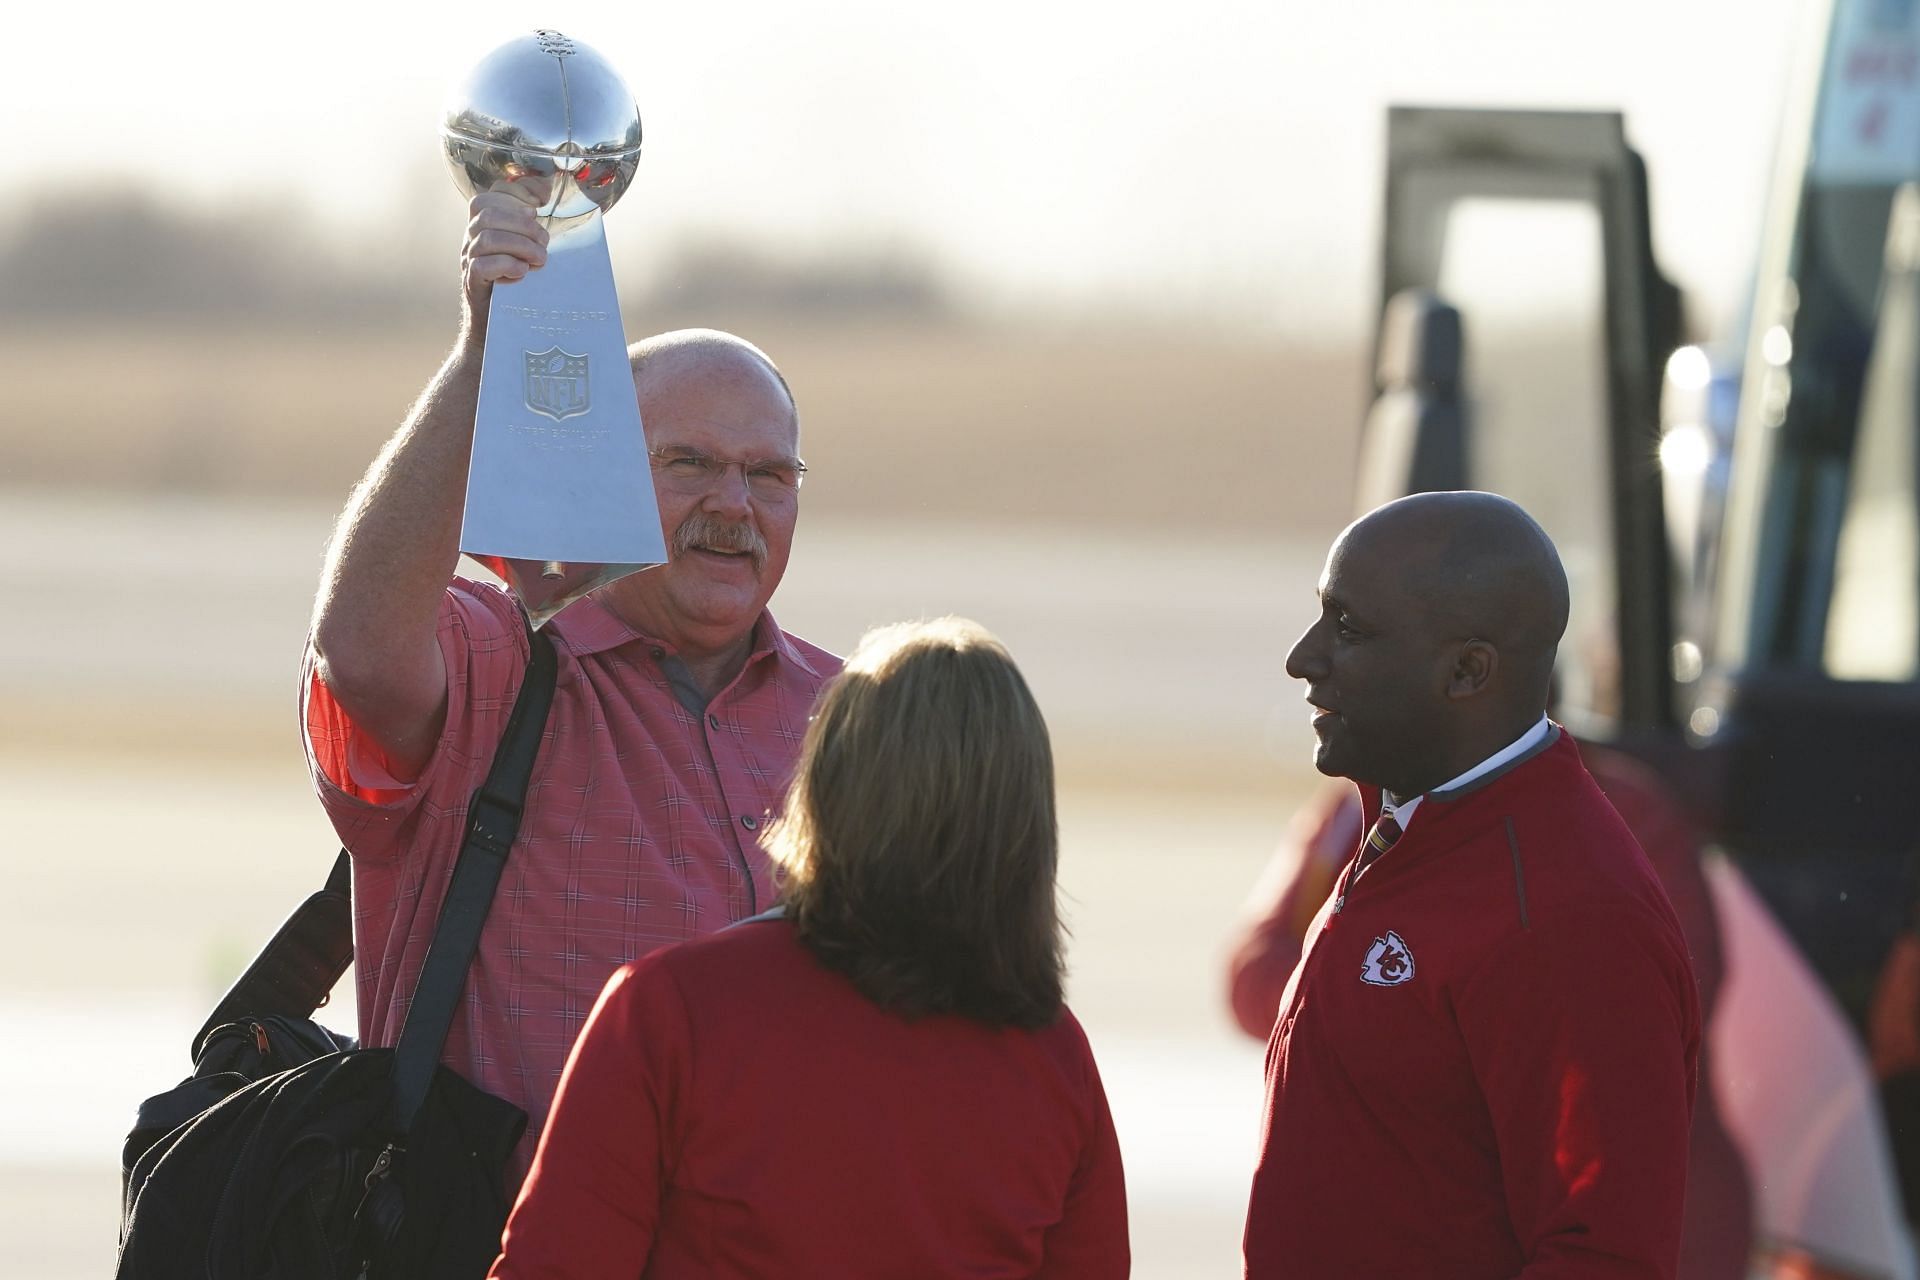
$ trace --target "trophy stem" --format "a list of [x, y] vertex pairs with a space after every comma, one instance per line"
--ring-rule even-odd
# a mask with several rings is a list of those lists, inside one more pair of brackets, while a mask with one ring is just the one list
[[[651, 563], [596, 563], [543, 561], [477, 554], [475, 561], [502, 581], [521, 603], [534, 627], [538, 629], [573, 601], [598, 588], [655, 565]], [[561, 570], [558, 576], [551, 573], [555, 569]]]

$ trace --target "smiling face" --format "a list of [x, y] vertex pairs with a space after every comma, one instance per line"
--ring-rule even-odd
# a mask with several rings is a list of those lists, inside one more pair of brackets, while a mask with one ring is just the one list
[[1410, 585], [1411, 564], [1363, 521], [1344, 532], [1331, 549], [1319, 586], [1321, 614], [1296, 643], [1286, 659], [1287, 674], [1306, 682], [1316, 740], [1315, 765], [1320, 772], [1379, 785], [1399, 795], [1416, 794], [1450, 775], [1434, 772], [1448, 756], [1452, 720], [1447, 692], [1459, 645], [1436, 625]]
[[[686, 651], [711, 651], [744, 641], [776, 589], [787, 565], [798, 514], [798, 490], [771, 495], [749, 486], [743, 467], [717, 465], [710, 484], [676, 482], [655, 465], [655, 489], [670, 557], [667, 565], [620, 580], [609, 588], [609, 602], [639, 628]], [[727, 463], [785, 460], [798, 456], [797, 420], [791, 399], [775, 372], [746, 346], [698, 344], [658, 351], [647, 358], [635, 380], [649, 450], [676, 455], [700, 455]]]

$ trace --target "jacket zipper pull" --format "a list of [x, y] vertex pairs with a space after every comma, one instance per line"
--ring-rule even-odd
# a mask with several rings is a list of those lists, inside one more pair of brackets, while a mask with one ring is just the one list
[[1329, 928], [1333, 919], [1341, 913], [1352, 889], [1352, 866], [1350, 864], [1337, 883], [1337, 894], [1334, 900], [1334, 908], [1327, 921]]
[[368, 1192], [372, 1191], [378, 1182], [386, 1177], [392, 1164], [397, 1144], [389, 1143], [378, 1155], [364, 1180], [364, 1184]]

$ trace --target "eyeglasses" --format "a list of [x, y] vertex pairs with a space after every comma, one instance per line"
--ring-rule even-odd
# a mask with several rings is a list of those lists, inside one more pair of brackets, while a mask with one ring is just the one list
[[682, 496], [698, 496], [709, 492], [723, 480], [732, 468], [739, 468], [751, 496], [759, 500], [772, 501], [790, 497], [797, 491], [808, 468], [798, 457], [738, 460], [721, 458], [692, 448], [673, 447], [648, 450], [652, 466], [661, 483]]

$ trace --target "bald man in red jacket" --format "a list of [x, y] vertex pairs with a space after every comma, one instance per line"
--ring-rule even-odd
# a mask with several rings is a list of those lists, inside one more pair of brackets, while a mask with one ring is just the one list
[[1456, 1280], [1676, 1277], [1701, 1028], [1698, 995], [1681, 928], [1652, 867], [1562, 731], [1545, 716], [1553, 654], [1567, 619], [1567, 582], [1550, 540], [1518, 506], [1488, 494], [1424, 494], [1388, 505], [1349, 528], [1334, 545], [1320, 587], [1322, 613], [1287, 659], [1313, 707], [1318, 769], [1357, 781], [1368, 834], [1305, 929], [1306, 949], [1281, 996], [1267, 1056], [1268, 1104], [1244, 1239], [1248, 1277], [1444, 1276]]
[[[1305, 933], [1365, 831], [1360, 795], [1345, 783], [1323, 787], [1294, 816], [1259, 883], [1249, 896], [1245, 921], [1229, 943], [1226, 996], [1241, 1031], [1263, 1043], [1269, 1039], [1285, 987], [1302, 952]], [[1658, 776], [1629, 755], [1581, 742], [1582, 761], [1645, 852], [1677, 914], [1699, 984], [1703, 1026], [1711, 1027], [1724, 972], [1722, 943], [1708, 884], [1699, 864], [1703, 838]], [[1747, 1280], [1753, 1239], [1753, 1195], [1751, 1179], [1708, 1085], [1708, 1043], [1703, 1039], [1699, 1082], [1690, 1137], [1679, 1280]]]

